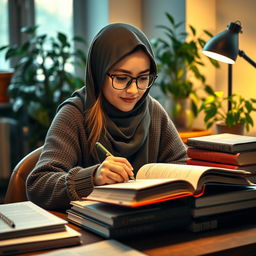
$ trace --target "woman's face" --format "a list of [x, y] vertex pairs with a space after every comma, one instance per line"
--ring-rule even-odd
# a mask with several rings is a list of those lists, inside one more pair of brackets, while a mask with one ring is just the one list
[[140, 76], [144, 79], [143, 75], [150, 75], [150, 59], [148, 55], [142, 50], [138, 50], [128, 55], [122, 59], [114, 66], [110, 69], [108, 73], [111, 76], [106, 76], [103, 87], [103, 95], [108, 101], [110, 103], [118, 109], [124, 112], [127, 112], [132, 110], [137, 102], [141, 99], [146, 90], [141, 90], [137, 88], [135, 78], [132, 82], [126, 89], [118, 90], [113, 88], [111, 75], [118, 75], [123, 80], [123, 75], [127, 75], [134, 78]]

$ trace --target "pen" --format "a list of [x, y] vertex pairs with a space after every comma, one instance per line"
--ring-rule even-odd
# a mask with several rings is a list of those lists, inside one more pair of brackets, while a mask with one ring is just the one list
[[0, 213], [0, 219], [2, 219], [5, 223], [9, 225], [10, 227], [15, 228], [15, 223], [5, 215], [2, 213]]
[[[100, 142], [96, 142], [96, 146], [106, 157], [111, 156], [113, 156]], [[129, 179], [135, 180], [134, 176], [133, 175], [128, 177], [131, 178]]]

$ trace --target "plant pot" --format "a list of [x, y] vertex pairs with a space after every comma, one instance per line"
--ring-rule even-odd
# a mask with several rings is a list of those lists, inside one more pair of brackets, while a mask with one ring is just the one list
[[230, 133], [235, 134], [244, 135], [244, 132], [245, 128], [243, 124], [238, 124], [232, 127], [228, 127], [225, 123], [221, 121], [222, 122], [216, 122], [216, 132], [217, 134], [224, 133]]
[[171, 108], [171, 117], [173, 122], [176, 127], [180, 132], [184, 132], [191, 131], [194, 119], [194, 116], [191, 109], [189, 107], [189, 99], [177, 99], [179, 100], [172, 99]]
[[8, 87], [11, 81], [11, 80], [13, 73], [14, 72], [6, 71], [0, 71], [0, 103], [5, 103], [9, 102], [8, 91]]

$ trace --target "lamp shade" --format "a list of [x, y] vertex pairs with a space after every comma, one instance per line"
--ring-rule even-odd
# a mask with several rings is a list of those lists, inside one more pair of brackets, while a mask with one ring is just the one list
[[227, 27], [228, 28], [224, 31], [211, 38], [205, 45], [203, 49], [203, 53], [209, 57], [217, 60], [231, 64], [233, 64], [235, 61], [239, 52], [238, 34], [241, 30], [241, 26], [239, 24], [231, 22]]

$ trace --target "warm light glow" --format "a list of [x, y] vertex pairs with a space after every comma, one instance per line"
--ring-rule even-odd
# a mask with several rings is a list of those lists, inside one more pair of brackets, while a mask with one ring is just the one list
[[207, 56], [216, 60], [230, 64], [234, 64], [235, 62], [234, 60], [222, 55], [209, 51], [203, 51], [203, 53]]

